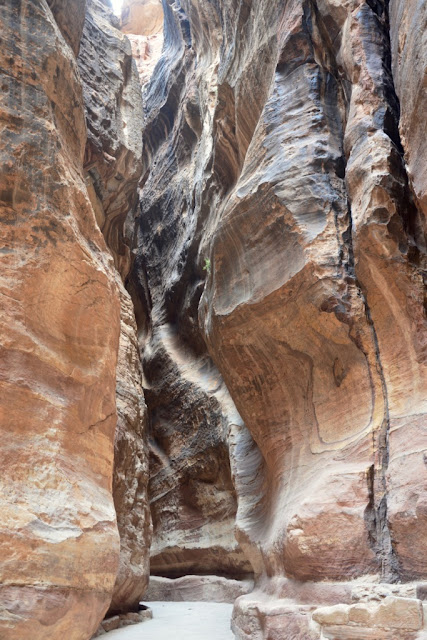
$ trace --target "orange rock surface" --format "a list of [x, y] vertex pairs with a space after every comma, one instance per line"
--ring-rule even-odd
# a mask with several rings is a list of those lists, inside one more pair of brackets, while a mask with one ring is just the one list
[[82, 168], [86, 139], [82, 92], [75, 59], [46, 3], [29, 0], [3, 6], [2, 19], [4, 23], [0, 61], [3, 88], [0, 107], [2, 160], [1, 193], [2, 246], [0, 395], [2, 445], [0, 449], [1, 480], [0, 579], [0, 636], [5, 640], [64, 638], [79, 640], [90, 637], [108, 607], [118, 567], [119, 541], [112, 495], [113, 445], [116, 422], [115, 375], [120, 324], [119, 290], [115, 282], [113, 262], [97, 224], [85, 185]]
[[100, 0], [88, 0], [85, 23], [78, 61], [83, 87], [88, 134], [84, 165], [88, 189], [97, 219], [117, 269], [116, 280], [120, 295], [121, 325], [116, 376], [117, 423], [114, 444], [114, 461], [113, 494], [120, 537], [120, 563], [110, 607], [111, 612], [135, 611], [148, 585], [151, 524], [147, 493], [148, 478], [147, 415], [142, 386], [141, 366], [133, 304], [124, 284], [130, 267], [138, 184], [142, 169], [142, 106], [141, 87], [128, 38], [117, 29], [117, 20]]
[[[81, 640], [91, 637], [109, 606], [123, 611], [136, 606], [147, 584], [150, 523], [146, 492], [148, 478], [144, 403], [133, 306], [117, 270], [125, 277], [130, 263], [130, 240], [137, 185], [141, 171], [142, 106], [139, 81], [128, 41], [114, 26], [105, 6], [95, 0], [88, 3], [83, 40], [84, 3], [53, 2], [51, 7], [29, 0], [6, 7], [2, 16], [4, 34], [0, 63], [3, 90], [0, 109], [3, 170], [0, 187], [2, 230], [0, 422], [4, 444], [0, 452], [2, 471], [0, 549], [2, 558], [0, 580], [0, 638], [15, 640], [23, 637]], [[92, 84], [101, 69], [103, 82], [94, 94]], [[118, 514], [121, 552], [119, 566], [119, 539], [112, 490]], [[104, 109], [104, 118], [99, 118], [96, 109]], [[85, 110], [90, 133], [87, 140]], [[80, 50], [78, 71], [75, 55]]]
[[2, 225], [0, 335], [0, 507], [0, 639], [88, 640], [107, 610], [139, 620], [135, 612], [147, 586], [152, 517], [151, 570], [157, 577], [148, 594], [234, 599], [232, 628], [238, 640], [422, 640], [426, 635], [427, 564], [426, 195], [426, 3], [419, 0], [214, 0], [125, 0], [121, 20], [113, 16], [108, 0], [23, 0], [5, 5], [2, 10], [0, 219]]
[[[238, 540], [255, 573], [255, 592], [236, 601], [234, 627], [237, 638], [319, 638], [322, 631], [311, 617], [312, 607], [363, 599], [350, 582], [387, 584], [402, 581], [411, 586], [410, 598], [417, 609], [416, 581], [427, 578], [424, 564], [425, 524], [426, 330], [424, 299], [425, 248], [422, 195], [421, 133], [425, 123], [417, 97], [425, 62], [419, 61], [410, 81], [408, 67], [422, 43], [421, 27], [409, 30], [420, 3], [388, 3], [363, 0], [272, 3], [220, 1], [214, 5], [184, 0], [166, 8], [163, 54], [145, 93], [144, 168], [138, 248], [154, 303], [145, 356], [148, 381], [159, 389], [164, 372], [153, 355], [162, 338], [156, 327], [164, 322], [173, 325], [174, 345], [184, 341], [200, 358], [205, 340], [220, 385], [224, 383], [237, 410], [229, 423], [227, 440], [238, 503], [236, 526]], [[181, 417], [179, 436], [162, 410], [168, 428], [159, 432], [164, 466], [171, 452], [183, 447], [185, 416]], [[406, 43], [400, 61], [391, 60], [397, 31]], [[171, 525], [170, 538], [182, 536], [183, 520]], [[365, 631], [333, 630], [339, 640]], [[183, 389], [178, 402], [185, 408], [192, 395]], [[154, 416], [165, 396], [158, 390]], [[383, 636], [394, 637], [393, 622]], [[392, 597], [406, 597], [404, 587]], [[415, 167], [408, 173], [405, 158]]]

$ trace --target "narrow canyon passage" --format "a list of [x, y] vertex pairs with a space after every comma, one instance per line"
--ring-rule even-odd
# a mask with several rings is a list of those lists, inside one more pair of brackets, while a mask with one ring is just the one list
[[233, 640], [234, 636], [230, 629], [232, 605], [206, 602], [151, 602], [150, 607], [153, 613], [153, 619], [140, 624], [109, 632], [105, 640]]
[[[118, 16], [110, 0], [0, 0], [0, 640], [136, 640], [427, 640], [427, 0], [124, 0]], [[154, 619], [143, 621], [142, 601], [153, 608]]]

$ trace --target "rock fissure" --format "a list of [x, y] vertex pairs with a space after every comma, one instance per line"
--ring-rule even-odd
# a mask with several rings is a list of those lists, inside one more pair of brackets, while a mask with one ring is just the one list
[[374, 518], [375, 534], [374, 538], [380, 558], [382, 579], [386, 582], [396, 582], [399, 578], [397, 562], [393, 547], [392, 538], [387, 517], [387, 485], [386, 478], [389, 460], [389, 442], [390, 420], [387, 388], [382, 365], [377, 336], [369, 307], [364, 296], [364, 304], [368, 323], [371, 328], [373, 341], [375, 348], [375, 359], [379, 374], [384, 402], [384, 416], [379, 431], [372, 433], [373, 441], [373, 448], [376, 453], [376, 459], [372, 467], [373, 473], [371, 478], [369, 473], [369, 491], [375, 514]]

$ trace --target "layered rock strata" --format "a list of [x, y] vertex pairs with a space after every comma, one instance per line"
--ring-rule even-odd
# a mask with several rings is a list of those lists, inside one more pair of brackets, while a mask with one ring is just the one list
[[150, 420], [149, 438], [150, 458], [150, 473], [149, 492], [153, 529], [150, 566], [152, 574], [174, 577], [197, 573], [244, 576], [252, 572], [235, 538], [234, 531], [237, 503], [231, 476], [228, 447], [228, 432], [232, 424], [240, 419], [230, 401], [219, 375], [206, 355], [196, 356], [190, 349], [186, 350], [174, 332], [174, 326], [163, 318], [155, 318], [153, 309], [149, 340], [145, 343], [144, 360], [144, 385]]
[[[91, 636], [108, 607], [117, 571], [119, 556], [119, 540], [112, 496], [113, 443], [117, 417], [115, 397], [117, 355], [120, 327], [120, 303], [113, 262], [95, 218], [83, 177], [86, 132], [81, 85], [74, 54], [61, 32], [70, 40], [66, 3], [54, 2], [58, 24], [46, 2], [27, 1], [2, 4], [2, 43], [0, 57], [2, 88], [0, 112], [3, 167], [0, 194], [2, 228], [0, 393], [1, 397], [1, 521], [0, 636], [6, 640], [65, 638], [80, 640]], [[74, 51], [79, 39], [73, 31]]]
[[[238, 599], [233, 627], [238, 638], [321, 637], [354, 638], [372, 627], [369, 637], [413, 637], [422, 629], [407, 621], [400, 604], [385, 599], [383, 609], [368, 605], [359, 629], [347, 608], [340, 629], [330, 631], [311, 614], [321, 605], [350, 604], [362, 599], [352, 580], [370, 597], [382, 599], [374, 584], [401, 582], [410, 585], [409, 607], [422, 611], [414, 581], [426, 579], [424, 546], [426, 338], [424, 295], [425, 254], [422, 167], [416, 166], [421, 147], [408, 133], [413, 126], [424, 127], [416, 86], [404, 72], [423, 39], [409, 28], [419, 3], [391, 3], [391, 29], [388, 3], [379, 1], [293, 0], [287, 3], [222, 1], [215, 3], [165, 2], [165, 47], [146, 95], [144, 141], [144, 175], [137, 254], [133, 275], [135, 289], [140, 274], [146, 271], [152, 303], [150, 319], [143, 319], [147, 400], [152, 416], [153, 474], [151, 484], [155, 530], [161, 551], [186, 536], [193, 526], [182, 505], [196, 493], [184, 475], [174, 485], [176, 457], [192, 462], [195, 437], [200, 448], [207, 439], [189, 425], [205, 423], [194, 410], [194, 385], [204, 388], [204, 372], [222, 387], [235, 417], [225, 422], [225, 452], [230, 451], [233, 480], [238, 496], [237, 538], [256, 575], [255, 594]], [[392, 61], [402, 107], [402, 117], [392, 74], [390, 34], [401, 33], [403, 59]], [[179, 566], [181, 541], [163, 563], [154, 558], [160, 573]], [[407, 597], [404, 585], [389, 597]], [[423, 77], [424, 67], [421, 61], [413, 75]], [[403, 153], [414, 168], [408, 177]], [[396, 18], [404, 5], [405, 22]]]
[[233, 604], [237, 598], [252, 591], [253, 587], [253, 581], [249, 579], [243, 580], [238, 580], [212, 575], [212, 576], [189, 575], [174, 579], [171, 579], [163, 577], [151, 576], [148, 589], [144, 596], [144, 600], [148, 602], [152, 601], [199, 602], [207, 602], [228, 603]]
[[394, 83], [397, 94], [402, 104], [401, 117], [399, 125], [401, 138], [405, 153], [409, 180], [419, 208], [423, 216], [424, 232], [426, 228], [427, 204], [427, 164], [425, 139], [427, 134], [426, 114], [427, 104], [427, 60], [425, 54], [427, 47], [427, 4], [420, 0], [391, 0], [389, 5], [390, 17], [390, 31], [392, 50], [392, 63]]
[[[6, 640], [24, 637], [79, 640], [90, 638], [109, 606], [115, 583], [112, 607], [123, 611], [136, 605], [146, 586], [148, 575], [149, 517], [146, 494], [148, 470], [144, 439], [145, 413], [133, 307], [122, 282], [131, 263], [125, 235], [132, 235], [132, 215], [141, 168], [141, 107], [140, 87], [129, 43], [110, 23], [105, 2], [89, 1], [83, 38], [80, 48], [86, 3], [55, 0], [46, 4], [27, 0], [2, 7], [2, 45], [0, 65], [3, 91], [0, 105], [2, 157], [4, 164], [0, 192], [3, 239], [0, 388], [3, 442], [1, 449], [2, 501], [0, 603], [0, 636]], [[119, 541], [112, 489], [118, 514], [121, 544], [119, 569]], [[80, 49], [79, 72], [75, 57]], [[115, 471], [112, 485], [114, 445]]]
[[134, 229], [134, 216], [137, 200], [137, 186], [142, 172], [142, 106], [141, 87], [128, 38], [117, 30], [118, 21], [101, 0], [89, 0], [78, 63], [82, 79], [88, 134], [84, 166], [87, 186], [98, 222], [115, 262], [121, 305], [121, 328], [116, 379], [117, 423], [115, 442], [113, 493], [120, 537], [120, 564], [110, 608], [112, 612], [136, 610], [148, 584], [151, 525], [147, 494], [148, 464], [146, 433], [146, 409], [142, 387], [141, 368], [133, 305], [124, 285], [131, 263], [131, 248]]
[[[112, 613], [136, 609], [147, 583], [150, 520], [147, 503], [147, 431], [151, 458], [150, 493], [154, 532], [152, 572], [178, 580], [156, 585], [178, 594], [194, 589], [206, 597], [218, 588], [238, 596], [243, 586], [199, 574], [242, 577], [255, 572], [254, 590], [236, 600], [232, 625], [237, 639], [421, 640], [426, 637], [426, 457], [425, 148], [425, 3], [418, 0], [320, 0], [195, 2], [191, 0], [131, 0], [124, 5], [123, 29], [134, 33], [133, 47], [144, 84], [157, 58], [165, 22], [163, 51], [145, 91], [143, 117], [140, 87], [128, 40], [120, 34], [106, 0], [25, 0], [2, 5], [1, 100], [3, 170], [0, 187], [3, 240], [0, 383], [2, 500], [0, 599], [0, 636], [6, 640], [90, 637], [108, 608]], [[137, 238], [133, 241], [137, 183], [140, 187]]]
[[[181, 181], [183, 174], [177, 172], [177, 160], [189, 169], [188, 177], [191, 181], [191, 156], [198, 138], [186, 122], [192, 108], [184, 105], [182, 93], [188, 94], [189, 90], [184, 81], [186, 60], [181, 59], [180, 42], [166, 40], [164, 51], [153, 76], [159, 80], [145, 89], [144, 154], [143, 180], [134, 264], [130, 285], [133, 299], [147, 301], [137, 312], [140, 346], [143, 356], [145, 398], [149, 409], [150, 479], [149, 490], [153, 523], [153, 542], [151, 552], [151, 572], [156, 575], [175, 577], [196, 573], [243, 576], [251, 573], [252, 569], [235, 538], [234, 532], [237, 503], [230, 467], [228, 443], [230, 428], [242, 422], [219, 374], [208, 354], [198, 326], [197, 307], [206, 274], [201, 267], [194, 269], [194, 257], [199, 239], [194, 239], [196, 219], [192, 209], [192, 185]], [[182, 74], [170, 80], [169, 72], [177, 64]], [[175, 131], [170, 131], [175, 113], [179, 121]], [[174, 86], [166, 99], [167, 86], [171, 80]], [[187, 138], [182, 137], [180, 125], [184, 125]], [[143, 310], [148, 302], [149, 315]], [[159, 151], [154, 159], [153, 148]], [[165, 106], [164, 99], [171, 101]]]

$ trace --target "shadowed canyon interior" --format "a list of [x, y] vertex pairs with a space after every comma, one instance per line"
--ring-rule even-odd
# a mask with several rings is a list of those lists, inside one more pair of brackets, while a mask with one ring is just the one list
[[0, 156], [1, 293], [0, 339], [0, 640], [87, 640], [107, 630], [99, 626], [105, 616], [132, 621], [141, 600], [207, 600], [233, 602], [232, 630], [238, 640], [427, 640], [427, 333], [426, 329], [427, 101], [427, 4], [426, 0], [126, 0], [119, 18], [108, 0], [3, 0], [0, 4]]

